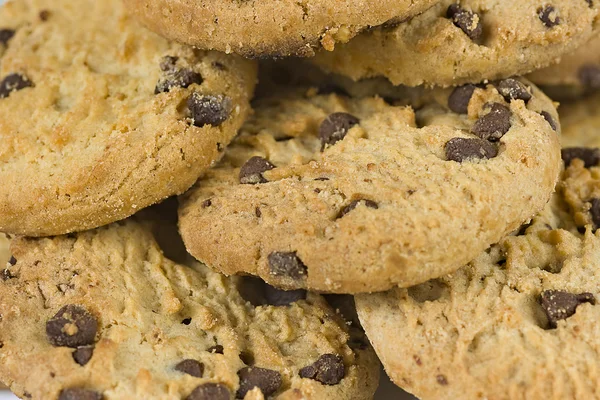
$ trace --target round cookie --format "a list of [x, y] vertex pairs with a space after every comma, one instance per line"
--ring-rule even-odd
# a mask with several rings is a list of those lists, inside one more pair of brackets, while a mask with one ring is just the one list
[[[176, 264], [164, 256], [156, 242], [147, 223], [131, 219], [91, 231], [52, 238], [16, 239], [10, 247], [17, 261], [8, 270], [10, 277], [0, 285], [0, 305], [3, 313], [0, 322], [0, 377], [19, 397], [44, 400], [103, 399], [220, 400], [239, 399], [371, 399], [379, 377], [379, 362], [360, 331], [347, 327], [345, 321], [319, 295], [302, 291], [282, 292], [253, 278], [226, 278], [197, 263], [188, 265]], [[164, 225], [158, 227], [164, 236]]]
[[304, 288], [325, 292], [352, 293], [386, 290], [396, 285], [409, 286], [451, 272], [471, 259], [540, 210], [553, 192], [560, 167], [557, 115], [551, 102], [540, 91], [526, 83], [511, 79], [497, 83], [504, 96], [492, 84], [444, 90], [400, 89], [397, 98], [386, 101], [378, 96], [350, 97], [341, 92], [324, 94], [333, 89], [275, 91], [275, 95], [255, 100], [255, 115], [248, 120], [220, 163], [180, 199], [179, 228], [189, 253], [210, 267], [226, 274], [254, 274], [275, 286], [291, 289]]
[[312, 56], [317, 48], [332, 50], [337, 43], [345, 43], [363, 29], [387, 23], [395, 23], [416, 15], [434, 4], [436, 0], [386, 0], [375, 2], [368, 0], [311, 0], [299, 2], [294, 0], [273, 0], [251, 1], [225, 0], [124, 0], [129, 10], [151, 29], [166, 37], [205, 49], [213, 49], [230, 53], [234, 52], [247, 57], [286, 56]]
[[14, 15], [21, 16], [23, 6], [31, 18], [18, 29], [8, 42], [0, 63], [0, 136], [3, 144], [0, 154], [0, 231], [32, 236], [53, 235], [88, 229], [122, 219], [145, 207], [172, 195], [184, 192], [217, 159], [249, 113], [249, 100], [252, 95], [257, 73], [255, 64], [235, 56], [197, 50], [170, 42], [143, 28], [125, 14], [120, 0], [98, 1], [88, 0], [21, 0], [9, 2], [0, 9], [0, 28], [14, 26]]
[[383, 293], [357, 296], [356, 301], [360, 319], [387, 372], [394, 382], [423, 400], [434, 399], [588, 399], [600, 397], [600, 378], [596, 370], [600, 362], [600, 342], [597, 322], [600, 317], [600, 278], [598, 272], [598, 260], [600, 256], [600, 208], [594, 205], [600, 201], [600, 168], [585, 169], [583, 161], [577, 159], [571, 162], [557, 188], [557, 193], [547, 207], [516, 235], [507, 237], [481, 254], [476, 260], [450, 275], [407, 289], [397, 289]]
[[528, 75], [529, 79], [538, 85], [542, 85], [553, 98], [562, 99], [567, 99], [600, 90], [600, 37], [598, 35], [572, 53], [564, 56], [559, 63], [534, 72]]
[[447, 86], [478, 82], [488, 79], [499, 79], [523, 74], [558, 61], [561, 55], [572, 51], [591, 37], [597, 31], [599, 3], [591, 0], [555, 0], [546, 3], [535, 0], [464, 0], [459, 3], [453, 0], [444, 0], [420, 15], [393, 27], [382, 27], [359, 36], [348, 43], [337, 46], [335, 52], [321, 52], [312, 60], [326, 70], [346, 75], [356, 80], [367, 77], [383, 75], [396, 84], [414, 86], [422, 84]]

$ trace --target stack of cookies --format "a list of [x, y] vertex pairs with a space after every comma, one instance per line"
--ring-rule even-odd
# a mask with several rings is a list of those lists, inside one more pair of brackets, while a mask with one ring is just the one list
[[422, 399], [600, 399], [600, 174], [600, 2], [596, 0], [380, 0], [262, 0], [11, 0], [0, 8], [0, 255], [4, 268], [0, 269], [0, 380], [22, 399], [70, 400], [165, 399], [171, 400], [372, 399], [378, 386], [381, 363], [394, 384]]

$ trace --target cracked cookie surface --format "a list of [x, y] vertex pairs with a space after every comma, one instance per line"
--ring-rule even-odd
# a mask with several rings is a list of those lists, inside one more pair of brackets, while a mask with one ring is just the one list
[[436, 0], [386, 0], [375, 2], [368, 0], [338, 0], [333, 2], [328, 0], [272, 0], [250, 1], [228, 0], [125, 0], [128, 9], [150, 28], [166, 37], [204, 49], [214, 49], [229, 53], [234, 52], [248, 57], [287, 56], [312, 56], [317, 48], [333, 49], [336, 43], [344, 43], [366, 28], [403, 20], [418, 14], [434, 4]]
[[515, 235], [509, 236], [480, 255], [477, 259], [454, 273], [408, 289], [397, 289], [385, 293], [356, 296], [356, 303], [360, 319], [388, 374], [396, 384], [422, 399], [575, 399], [598, 398], [600, 378], [596, 370], [600, 362], [600, 346], [597, 321], [600, 316], [600, 299], [598, 263], [600, 251], [600, 168], [597, 164], [586, 169], [581, 159], [571, 160], [550, 203]]
[[125, 218], [138, 210], [172, 195], [184, 192], [218, 158], [249, 112], [249, 104], [256, 78], [256, 65], [238, 57], [197, 50], [170, 42], [145, 29], [126, 15], [120, 1], [19, 0], [9, 2], [0, 8], [0, 32], [14, 31], [0, 47], [0, 135], [3, 145], [0, 151], [0, 180], [4, 183], [0, 195], [0, 231], [35, 236], [60, 234], [92, 228]]
[[341, 44], [332, 52], [321, 52], [313, 60], [326, 70], [346, 75], [356, 80], [379, 75], [385, 76], [395, 84], [417, 85], [424, 84], [448, 86], [520, 75], [548, 65], [558, 60], [560, 56], [574, 50], [591, 38], [598, 28], [600, 6], [596, 0], [556, 0], [546, 3], [535, 0], [465, 0], [458, 2], [445, 0], [439, 2], [427, 11], [392, 28], [382, 27], [358, 36], [347, 44]]
[[494, 84], [433, 91], [401, 89], [390, 103], [369, 93], [369, 86], [357, 89], [365, 96], [350, 97], [342, 94], [297, 90], [272, 93], [254, 102], [256, 111], [227, 150], [223, 160], [181, 198], [179, 227], [189, 252], [208, 266], [226, 274], [255, 274], [275, 286], [291, 289], [304, 288], [327, 292], [353, 293], [386, 290], [396, 285], [410, 286], [450, 272], [476, 257], [482, 250], [516, 228], [542, 208], [554, 188], [560, 166], [557, 114], [550, 100], [527, 82], [509, 80]]
[[227, 400], [235, 398], [256, 399], [371, 399], [378, 383], [379, 365], [362, 332], [346, 323], [321, 296], [303, 291], [281, 292], [253, 278], [226, 278], [193, 261], [183, 265], [166, 258], [156, 240], [168, 244], [172, 252], [176, 227], [134, 218], [86, 232], [53, 238], [17, 239], [10, 246], [16, 262], [8, 267], [9, 278], [0, 282], [0, 343], [0, 377], [19, 397], [42, 400], [95, 399]]

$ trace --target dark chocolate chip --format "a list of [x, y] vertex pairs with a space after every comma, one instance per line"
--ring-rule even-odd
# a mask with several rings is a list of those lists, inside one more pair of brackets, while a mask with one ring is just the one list
[[74, 388], [69, 389], [63, 389], [60, 394], [58, 400], [102, 400], [103, 395], [95, 391], [84, 389]]
[[600, 89], [600, 65], [585, 65], [579, 68], [578, 75], [579, 80], [583, 86], [589, 89]]
[[98, 326], [97, 319], [83, 307], [76, 305], [66, 305], [58, 311], [56, 315], [46, 322], [46, 328], [47, 340], [54, 346], [58, 347], [63, 346], [75, 348], [94, 344]]
[[0, 83], [0, 98], [5, 98], [9, 96], [13, 91], [18, 91], [28, 87], [32, 87], [33, 83], [25, 76], [17, 73], [13, 73], [5, 77]]
[[482, 139], [493, 141], [497, 141], [511, 129], [511, 122], [510, 120], [512, 113], [509, 108], [502, 104], [498, 103], [492, 103], [489, 112], [478, 119], [472, 128], [472, 132]]
[[564, 148], [561, 151], [562, 158], [566, 166], [569, 166], [574, 159], [580, 159], [584, 162], [586, 169], [600, 164], [600, 148], [574, 147]]
[[300, 377], [305, 378], [312, 379], [327, 385], [336, 385], [344, 378], [345, 372], [345, 368], [342, 356], [331, 354], [325, 354], [320, 356], [318, 360], [312, 364], [301, 369], [299, 372]]
[[241, 168], [239, 174], [239, 179], [240, 183], [245, 184], [255, 184], [264, 183], [268, 182], [261, 173], [274, 169], [276, 165], [274, 165], [264, 158], [258, 156], [254, 156], [247, 161]]
[[483, 28], [481, 18], [479, 14], [462, 8], [459, 4], [455, 3], [455, 4], [450, 5], [447, 11], [447, 17], [451, 19], [455, 26], [459, 27], [471, 40], [476, 41], [480, 39], [483, 33]]
[[353, 210], [360, 204], [364, 204], [366, 207], [374, 209], [378, 209], [378, 204], [375, 202], [371, 200], [363, 199], [357, 199], [359, 200], [354, 200], [347, 205], [339, 211], [337, 218], [341, 218]]
[[196, 387], [192, 393], [185, 400], [231, 400], [231, 395], [227, 386], [217, 383], [206, 383]]
[[255, 367], [245, 367], [238, 371], [238, 373], [240, 384], [239, 388], [236, 394], [236, 398], [243, 399], [248, 392], [257, 386], [266, 398], [267, 397], [275, 393], [280, 387], [282, 383], [281, 375], [278, 371]]
[[500, 94], [504, 97], [507, 102], [514, 100], [523, 100], [526, 104], [532, 97], [532, 96], [527, 87], [527, 86], [518, 80], [512, 78], [508, 78], [498, 82], [496, 86]]
[[540, 7], [537, 11], [539, 18], [546, 27], [550, 28], [560, 24], [561, 21], [555, 8], [551, 5], [547, 5], [543, 7]]
[[489, 141], [477, 138], [453, 138], [448, 141], [445, 146], [445, 151], [447, 160], [461, 163], [466, 160], [483, 159], [488, 159], [496, 157], [498, 153], [498, 149], [494, 144], [489, 142]]
[[448, 99], [448, 106], [450, 109], [452, 111], [459, 114], [468, 114], [468, 106], [474, 92], [477, 87], [472, 84], [467, 84], [462, 86], [456, 87], [451, 94]]
[[212, 203], [211, 199], [209, 199], [205, 200], [202, 204], [202, 208], [207, 208], [211, 206], [212, 204]]
[[2, 281], [6, 281], [15, 278], [12, 274], [8, 269], [3, 269], [0, 273], [0, 279], [2, 279]]
[[440, 374], [436, 376], [436, 379], [437, 383], [443, 386], [449, 385], [448, 384], [447, 378], [443, 375]]
[[324, 150], [327, 145], [333, 145], [344, 138], [349, 130], [360, 122], [359, 119], [350, 114], [341, 112], [330, 114], [322, 123], [319, 129], [319, 135], [322, 145], [321, 150]]
[[559, 320], [567, 319], [573, 315], [580, 304], [586, 303], [595, 304], [595, 297], [590, 293], [575, 294], [563, 291], [555, 290], [548, 290], [541, 293], [540, 303], [546, 314], [549, 324], [551, 328], [556, 328]]
[[202, 76], [197, 72], [187, 69], [175, 69], [166, 72], [166, 73], [158, 82], [155, 88], [155, 94], [170, 92], [174, 88], [187, 88], [193, 84], [197, 84], [200, 85], [203, 81]]
[[50, 11], [46, 10], [43, 10], [39, 12], [39, 17], [41, 21], [45, 22], [49, 19], [50, 15]]
[[268, 257], [268, 262], [271, 275], [291, 277], [295, 279], [299, 279], [307, 274], [307, 268], [299, 257], [298, 257], [296, 252], [273, 252]]
[[590, 210], [591, 217], [594, 224], [594, 229], [596, 230], [600, 228], [600, 199], [598, 198], [594, 198], [590, 200], [591, 205]]
[[12, 255], [8, 262], [11, 266], [14, 266], [17, 262], [16, 258], [13, 256]]
[[286, 306], [298, 301], [306, 299], [307, 291], [302, 289], [286, 291], [279, 289], [265, 283], [265, 289], [264, 294], [267, 305], [278, 306]]
[[255, 210], [255, 214], [257, 218], [261, 218], [262, 214], [261, 209], [258, 207], [256, 207]]
[[215, 346], [210, 347], [207, 351], [214, 354], [224, 354], [224, 350], [223, 346], [219, 345], [215, 345]]
[[0, 29], [0, 43], [1, 43], [6, 46], [8, 43], [8, 42], [14, 35], [16, 33], [15, 30], [9, 29]]
[[232, 102], [230, 98], [222, 95], [215, 96], [209, 95], [205, 95], [195, 92], [189, 98], [187, 104], [191, 114], [191, 117], [195, 126], [200, 127], [207, 125], [218, 126], [227, 120], [230, 115], [232, 107]]
[[554, 119], [551, 114], [546, 111], [541, 111], [540, 114], [548, 123], [554, 131], [557, 131], [558, 127], [558, 125]]
[[187, 359], [180, 362], [175, 366], [175, 370], [195, 377], [202, 378], [204, 371], [204, 364], [196, 360], [191, 359]]
[[81, 346], [83, 347], [78, 347], [72, 354], [74, 361], [81, 366], [85, 366], [91, 359], [93, 355], [94, 347], [95, 346]]
[[186, 318], [181, 321], [181, 322], [183, 325], [187, 325], [186, 326], [191, 324], [192, 320], [192, 318]]

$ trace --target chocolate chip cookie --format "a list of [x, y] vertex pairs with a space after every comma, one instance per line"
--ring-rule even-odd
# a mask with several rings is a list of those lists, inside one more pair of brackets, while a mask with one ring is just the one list
[[589, 94], [600, 90], [600, 36], [596, 36], [591, 40], [572, 53], [564, 56], [558, 64], [536, 71], [528, 76], [536, 84], [543, 85], [549, 95], [559, 100], [565, 100], [586, 94]]
[[165, 231], [163, 226], [153, 226], [146, 221], [130, 219], [91, 231], [53, 238], [17, 239], [10, 246], [16, 262], [7, 269], [11, 277], [0, 283], [0, 305], [2, 312], [0, 323], [0, 377], [20, 398], [69, 400], [162, 399], [213, 400], [278, 398], [285, 399], [371, 399], [376, 388], [379, 375], [379, 363], [364, 337], [331, 308], [323, 297], [303, 291], [283, 292], [253, 278], [226, 278], [197, 263], [182, 266], [166, 258], [152, 235], [152, 230]]
[[[60, 234], [92, 228], [125, 218], [138, 210], [172, 195], [184, 192], [218, 158], [249, 112], [249, 103], [256, 77], [256, 65], [238, 57], [203, 51], [172, 43], [146, 30], [126, 15], [120, 0], [97, 1], [89, 0], [21, 0], [9, 2], [0, 9], [0, 31], [9, 32], [0, 61], [0, 135], [3, 144], [0, 150], [0, 231], [35, 236]], [[15, 16], [26, 20], [15, 29]]]
[[279, 90], [255, 101], [255, 112], [227, 151], [222, 161], [181, 198], [179, 227], [189, 252], [208, 266], [226, 274], [255, 274], [275, 286], [290, 289], [306, 288], [327, 292], [353, 293], [386, 290], [396, 285], [410, 286], [450, 272], [476, 257], [480, 252], [539, 211], [548, 200], [557, 180], [560, 164], [557, 114], [551, 102], [529, 82], [510, 79], [485, 85], [469, 85], [448, 90], [402, 89], [395, 98], [374, 96], [352, 97], [339, 90]]
[[600, 285], [598, 271], [600, 255], [600, 168], [597, 164], [588, 168], [580, 158], [566, 158], [567, 169], [552, 200], [545, 209], [513, 235], [486, 250], [474, 261], [450, 275], [407, 289], [396, 289], [386, 293], [356, 296], [359, 316], [370, 340], [394, 382], [422, 399], [573, 399], [598, 398], [600, 380], [596, 368], [600, 363], [600, 350], [597, 321], [600, 317]]
[[248, 57], [283, 56], [312, 56], [317, 48], [332, 50], [337, 43], [345, 43], [363, 29], [387, 23], [396, 23], [422, 12], [435, 3], [435, 0], [386, 0], [375, 2], [368, 0], [311, 0], [299, 2], [294, 0], [273, 0], [251, 1], [225, 0], [126, 0], [124, 4], [150, 28], [166, 37], [202, 48], [238, 53]]
[[527, 73], [556, 61], [564, 54], [574, 50], [591, 38], [598, 28], [600, 3], [595, 0], [554, 0], [546, 3], [535, 0], [465, 0], [458, 2], [454, 0], [444, 0], [420, 15], [393, 27], [382, 27], [359, 36], [348, 43], [337, 45], [335, 52], [320, 52], [314, 60], [320, 66], [329, 71], [341, 73], [356, 79], [379, 75], [389, 78], [393, 83], [414, 86], [425, 83], [444, 86], [478, 82], [487, 79], [498, 79]]

